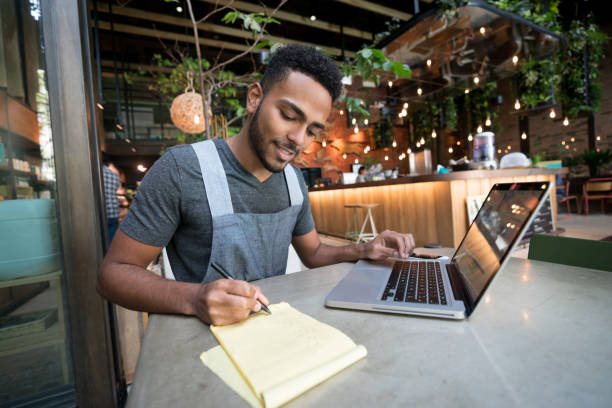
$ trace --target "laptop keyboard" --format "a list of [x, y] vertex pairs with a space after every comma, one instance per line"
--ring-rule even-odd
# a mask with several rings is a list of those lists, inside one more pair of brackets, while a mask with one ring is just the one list
[[396, 261], [394, 265], [390, 276], [381, 299], [417, 303], [440, 304], [447, 305], [447, 300], [444, 290], [440, 266], [439, 262], [415, 261]]

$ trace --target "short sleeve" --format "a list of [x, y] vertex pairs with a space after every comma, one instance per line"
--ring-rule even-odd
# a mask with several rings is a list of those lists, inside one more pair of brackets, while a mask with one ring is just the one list
[[181, 216], [181, 180], [178, 166], [170, 148], [161, 158], [157, 160], [143, 179], [139, 187], [135, 198], [126, 217], [120, 225], [120, 229], [130, 237], [145, 244], [160, 247], [166, 246], [173, 236], [180, 222]]
[[300, 236], [310, 232], [314, 229], [314, 222], [311, 211], [308, 190], [301, 171], [294, 167], [300, 186], [303, 195], [303, 199], [302, 206], [298, 215], [297, 219], [296, 224], [293, 231], [293, 236]]

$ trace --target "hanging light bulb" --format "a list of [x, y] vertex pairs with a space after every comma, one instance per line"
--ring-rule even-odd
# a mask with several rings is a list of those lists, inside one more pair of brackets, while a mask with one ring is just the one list
[[563, 123], [564, 126], [568, 126], [569, 124], [569, 122], [568, 117], [565, 117]]
[[399, 159], [400, 161], [404, 159], [405, 157], [405, 155], [403, 154], [399, 156]]
[[193, 120], [196, 125], [200, 123], [200, 118], [198, 114], [195, 114], [193, 118]]
[[385, 161], [388, 161], [389, 157], [388, 159], [388, 156], [386, 156], [384, 157]]
[[564, 140], [560, 143], [563, 145], [567, 144], [566, 143]]
[[403, 117], [403, 111], [399, 113], [398, 112], [398, 117], [401, 118]]
[[364, 124], [367, 125], [368, 125], [369, 121], [368, 119], [364, 119]]
[[356, 118], [353, 118], [352, 120], [352, 124], [355, 125], [356, 123]]
[[507, 147], [508, 150], [511, 150], [512, 148], [509, 144]]
[[480, 81], [478, 76], [475, 76], [473, 79], [474, 84], [478, 85], [479, 81]]
[[432, 63], [431, 59], [427, 59], [426, 63], [428, 67], [431, 67]]
[[354, 161], [355, 164], [358, 164], [359, 162], [358, 158], [357, 160], [356, 158]]
[[526, 140], [527, 139], [527, 135], [526, 132], [523, 132], [521, 136], [522, 141], [523, 140]]
[[573, 137], [572, 136], [570, 140], [573, 144], [575, 142], [575, 138]]
[[596, 141], [600, 141], [601, 139], [600, 135], [599, 137], [598, 135], [596, 138]]
[[346, 153], [345, 153], [342, 155], [343, 159], [346, 159], [347, 157]]
[[437, 136], [437, 134], [434, 128], [432, 131], [431, 137], [435, 139]]
[[397, 143], [394, 139], [393, 141], [392, 143], [392, 147], [395, 147], [393, 148], [397, 147]]
[[95, 105], [101, 110], [104, 110], [104, 106], [99, 102]]
[[473, 141], [473, 137], [471, 133], [468, 135], [468, 141], [471, 141], [469, 142]]
[[554, 109], [555, 108], [551, 108], [551, 110], [549, 114], [549, 116], [552, 120], [553, 119], [556, 117], [556, 113]]
[[324, 147], [325, 148], [327, 144], [325, 140], [323, 140], [322, 143], [322, 147]]
[[403, 105], [403, 110], [406, 110], [408, 107], [409, 105], [406, 101]]
[[121, 131], [123, 130], [123, 126], [119, 123], [117, 123], [116, 126], [117, 129]]
[[359, 129], [357, 125], [355, 125], [354, 129], [354, 133], [358, 133], [359, 131]]
[[481, 26], [479, 31], [481, 31], [479, 32], [483, 35], [485, 35], [486, 31], [486, 28], [483, 26]]
[[416, 145], [417, 148], [420, 148], [421, 145], [420, 142], [417, 142]]
[[481, 125], [479, 125], [477, 129], [477, 133], [482, 133], [483, 130]]
[[518, 55], [517, 57], [516, 55], [512, 57], [512, 61], [513, 65], [517, 65], [518, 61]]
[[340, 110], [339, 113], [341, 115], [345, 114], [344, 113], [343, 110]]
[[423, 145], [425, 144], [425, 141], [423, 137], [420, 139], [420, 144]]
[[392, 88], [391, 87], [393, 86], [393, 82], [392, 81], [388, 81], [388, 87]]
[[461, 141], [459, 139], [456, 144], [459, 146], [461, 145]]
[[519, 110], [521, 107], [519, 100], [520, 99], [516, 99], [514, 106], [515, 110]]
[[403, 109], [401, 112], [401, 113], [403, 117], [407, 116], [407, 112], [406, 109]]
[[420, 97], [422, 94], [422, 89], [419, 87], [417, 90], [417, 93]]
[[411, 148], [408, 148], [407, 151], [408, 154], [411, 154], [412, 152]]
[[449, 153], [453, 153], [453, 148], [451, 147], [449, 147], [448, 151]]
[[485, 124], [487, 127], [491, 126], [491, 121], [490, 116], [488, 116], [485, 122]]
[[466, 88], [465, 90], [465, 94], [469, 94], [470, 90]]

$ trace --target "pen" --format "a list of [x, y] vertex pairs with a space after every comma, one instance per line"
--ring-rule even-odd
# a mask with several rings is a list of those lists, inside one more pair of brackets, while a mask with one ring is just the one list
[[[211, 262], [211, 266], [221, 275], [225, 278], [227, 279], [234, 280], [223, 268], [222, 266], [214, 262]], [[260, 305], [261, 305], [262, 309], [268, 313], [268, 314], [272, 314], [269, 308], [265, 305], [258, 299], [257, 300]]]

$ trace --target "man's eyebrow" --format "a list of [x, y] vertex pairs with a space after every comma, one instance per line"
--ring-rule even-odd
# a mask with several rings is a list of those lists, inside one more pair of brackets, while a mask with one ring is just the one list
[[[286, 104], [304, 121], [307, 119], [305, 114], [298, 106], [291, 102], [287, 100], [283, 99], [282, 102]], [[313, 126], [323, 130], [325, 129], [325, 125], [318, 122], [313, 122], [312, 125]]]

